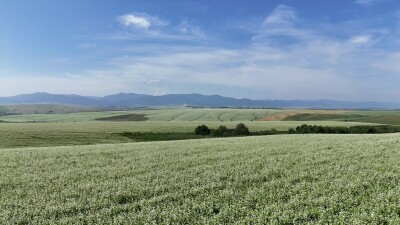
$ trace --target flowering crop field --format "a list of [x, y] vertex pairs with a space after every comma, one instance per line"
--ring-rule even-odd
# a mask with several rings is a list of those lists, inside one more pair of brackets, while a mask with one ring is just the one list
[[400, 224], [400, 134], [387, 134], [382, 135], [287, 135], [161, 142], [62, 147], [7, 149], [0, 149], [0, 224]]

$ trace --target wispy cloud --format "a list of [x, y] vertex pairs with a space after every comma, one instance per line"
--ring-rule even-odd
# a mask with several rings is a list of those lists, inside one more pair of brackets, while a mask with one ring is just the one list
[[143, 13], [133, 13], [131, 14], [127, 14], [117, 17], [117, 21], [122, 25], [126, 27], [137, 29], [148, 29], [152, 27], [158, 27], [167, 25], [169, 23], [166, 21], [162, 20], [155, 16], [151, 16]]
[[63, 58], [57, 58], [52, 60], [52, 62], [57, 63], [66, 63], [71, 61], [73, 59], [65, 57]]
[[355, 36], [351, 38], [350, 42], [354, 44], [366, 44], [370, 43], [371, 39], [371, 36], [367, 35], [357, 35], [359, 36]]
[[291, 7], [284, 5], [278, 5], [274, 10], [264, 21], [262, 26], [265, 27], [278, 26], [282, 26], [282, 25], [286, 26], [290, 26], [291, 24], [297, 20], [297, 13], [295, 9]]
[[180, 32], [183, 34], [196, 36], [202, 38], [206, 38], [206, 36], [204, 32], [200, 27], [193, 25], [186, 20], [183, 20], [177, 27], [179, 32]]
[[203, 30], [198, 26], [193, 25], [186, 20], [184, 20], [177, 24], [171, 24], [167, 21], [153, 15], [149, 15], [145, 13], [131, 13], [133, 14], [128, 14], [117, 17], [117, 21], [126, 29], [121, 30], [107, 36], [108, 39], [121, 40], [153, 40], [172, 41], [170, 40], [179, 41], [191, 41], [206, 40], [207, 37]]
[[314, 34], [305, 29], [301, 29], [297, 26], [298, 24], [298, 19], [296, 10], [294, 8], [284, 5], [278, 5], [269, 16], [267, 16], [257, 32], [257, 34], [251, 39], [256, 42], [268, 40], [272, 42], [271, 37], [281, 37], [280, 41], [291, 41], [287, 38], [303, 39], [307, 39]]
[[97, 48], [97, 44], [93, 43], [89, 43], [85, 42], [87, 43], [82, 43], [78, 45], [79, 48], [84, 49], [93, 49]]
[[376, 3], [379, 3], [385, 1], [383, 0], [357, 0], [355, 1], [358, 5], [359, 4], [366, 6], [370, 6]]

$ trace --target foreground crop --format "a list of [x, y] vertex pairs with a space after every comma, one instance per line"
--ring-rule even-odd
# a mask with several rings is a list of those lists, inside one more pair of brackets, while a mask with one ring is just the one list
[[232, 224], [263, 223], [286, 224], [319, 223], [369, 224], [400, 223], [400, 163], [400, 135], [396, 134], [380, 135], [291, 135], [199, 140], [87, 146], [0, 150], [0, 224], [48, 224], [53, 222], [75, 224], [89, 223], [102, 224], [136, 224], [179, 223], [196, 224], [203, 223]]

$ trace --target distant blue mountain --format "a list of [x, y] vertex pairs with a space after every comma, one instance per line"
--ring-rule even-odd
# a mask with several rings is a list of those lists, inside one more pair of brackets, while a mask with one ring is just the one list
[[63, 104], [87, 106], [106, 107], [131, 107], [154, 106], [180, 106], [184, 105], [202, 107], [258, 107], [281, 108], [314, 108], [337, 109], [349, 109], [354, 108], [363, 109], [395, 109], [400, 108], [400, 103], [384, 102], [355, 102], [345, 101], [323, 100], [262, 100], [240, 99], [233, 98], [216, 95], [186, 94], [171, 94], [159, 96], [145, 95], [146, 94], [123, 93], [101, 97], [73, 95], [52, 94], [46, 93], [35, 93], [31, 94], [26, 94], [9, 97], [0, 97], [0, 105], [15, 104]]

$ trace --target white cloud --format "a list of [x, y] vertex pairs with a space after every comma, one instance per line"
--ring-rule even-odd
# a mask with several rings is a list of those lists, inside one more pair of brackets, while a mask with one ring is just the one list
[[376, 3], [382, 2], [384, 0], [356, 0], [356, 3], [359, 4], [366, 6], [368, 6], [372, 5]]
[[162, 20], [157, 17], [153, 16], [150, 16], [146, 14], [140, 13], [131, 13], [133, 14], [128, 14], [117, 17], [117, 19], [123, 26], [132, 28], [137, 29], [148, 29], [152, 27], [157, 27], [164, 26], [168, 24], [167, 22]]
[[146, 83], [151, 84], [157, 84], [161, 82], [161, 80], [159, 79], [154, 79], [150, 80]]
[[195, 26], [191, 24], [186, 20], [183, 20], [177, 27], [180, 32], [187, 35], [193, 35], [198, 37], [205, 38], [206, 36], [202, 30], [197, 26]]
[[[145, 56], [133, 55], [114, 59], [109, 65], [110, 69], [86, 71], [79, 74], [56, 77], [9, 76], [5, 78], [0, 78], [0, 95], [8, 95], [41, 91], [56, 93], [75, 93], [89, 95], [103, 95], [122, 92], [131, 92], [152, 94], [200, 92], [206, 94], [216, 94], [264, 99], [323, 99], [356, 100], [379, 100], [390, 101], [400, 98], [400, 93], [389, 90], [376, 95], [373, 90], [384, 89], [385, 82], [395, 84], [400, 82], [400, 76], [386, 76], [387, 73], [395, 73], [399, 71], [396, 61], [399, 59], [398, 55], [384, 55], [365, 48], [357, 48], [346, 40], [341, 41], [324, 41], [320, 40], [306, 45], [299, 45], [286, 49], [282, 49], [278, 46], [273, 47], [256, 45], [242, 49], [229, 49], [206, 47], [201, 48], [195, 47], [177, 48], [173, 47], [141, 46], [148, 49], [157, 49], [157, 53]], [[238, 92], [228, 92], [229, 89], [239, 90], [245, 90], [246, 96]], [[214, 91], [209, 87], [217, 87]]]
[[79, 48], [86, 49], [96, 49], [97, 47], [98, 46], [94, 43], [82, 43], [78, 45]]
[[154, 96], [161, 96], [167, 94], [167, 93], [163, 91], [158, 90], [154, 92], [153, 95]]
[[251, 39], [255, 42], [263, 42], [267, 39], [272, 42], [271, 37], [284, 37], [294, 39], [301, 39], [306, 40], [313, 36], [314, 34], [308, 30], [297, 27], [299, 19], [298, 19], [296, 10], [294, 8], [284, 5], [278, 5], [272, 12], [264, 21], [257, 32], [257, 34]]
[[367, 35], [357, 35], [359, 36], [355, 36], [351, 38], [350, 42], [354, 44], [366, 44], [370, 43], [371, 39], [371, 36]]
[[184, 20], [180, 23], [173, 26], [166, 26], [170, 24], [166, 21], [162, 20], [155, 16], [151, 16], [147, 14], [143, 13], [133, 13], [117, 17], [117, 21], [123, 26], [132, 29], [127, 29], [116, 32], [110, 35], [106, 35], [105, 38], [109, 39], [118, 40], [130, 40], [134, 41], [141, 40], [152, 40], [150, 39], [168, 41], [172, 40], [185, 41], [192, 41], [207, 40], [207, 37], [200, 27], [192, 25], [188, 21]]
[[278, 5], [270, 15], [264, 21], [262, 26], [265, 27], [276, 26], [280, 26], [284, 25], [285, 26], [290, 25], [295, 21], [297, 20], [297, 13], [295, 9], [291, 7], [284, 5]]
[[[263, 99], [321, 99], [398, 101], [400, 94], [395, 86], [400, 83], [399, 68], [400, 51], [396, 54], [396, 48], [391, 51], [379, 49], [379, 44], [386, 42], [387, 31], [368, 29], [360, 28], [359, 23], [337, 24], [326, 23], [317, 28], [304, 26], [295, 9], [285, 6], [278, 6], [259, 26], [260, 28], [249, 46], [233, 49], [212, 46], [168, 44], [162, 43], [124, 46], [120, 51], [124, 56], [109, 61], [105, 70], [83, 71], [77, 75], [56, 77], [8, 76], [0, 79], [0, 95], [7, 95], [40, 91], [59, 93], [76, 93], [88, 95], [102, 95], [123, 92], [131, 92], [152, 94], [200, 92], [206, 94], [216, 94]], [[137, 33], [133, 32], [122, 33], [127, 38], [159, 38], [165, 40], [181, 40], [194, 38], [191, 30], [192, 25], [185, 23], [170, 27], [183, 29], [172, 34], [164, 31], [154, 31], [150, 28]], [[270, 44], [283, 38], [289, 37], [295, 40], [290, 44]], [[340, 29], [340, 35], [334, 35], [336, 28]]]
[[71, 61], [73, 59], [69, 58], [63, 57], [65, 58], [57, 58], [52, 60], [52, 62], [57, 63], [66, 63]]

